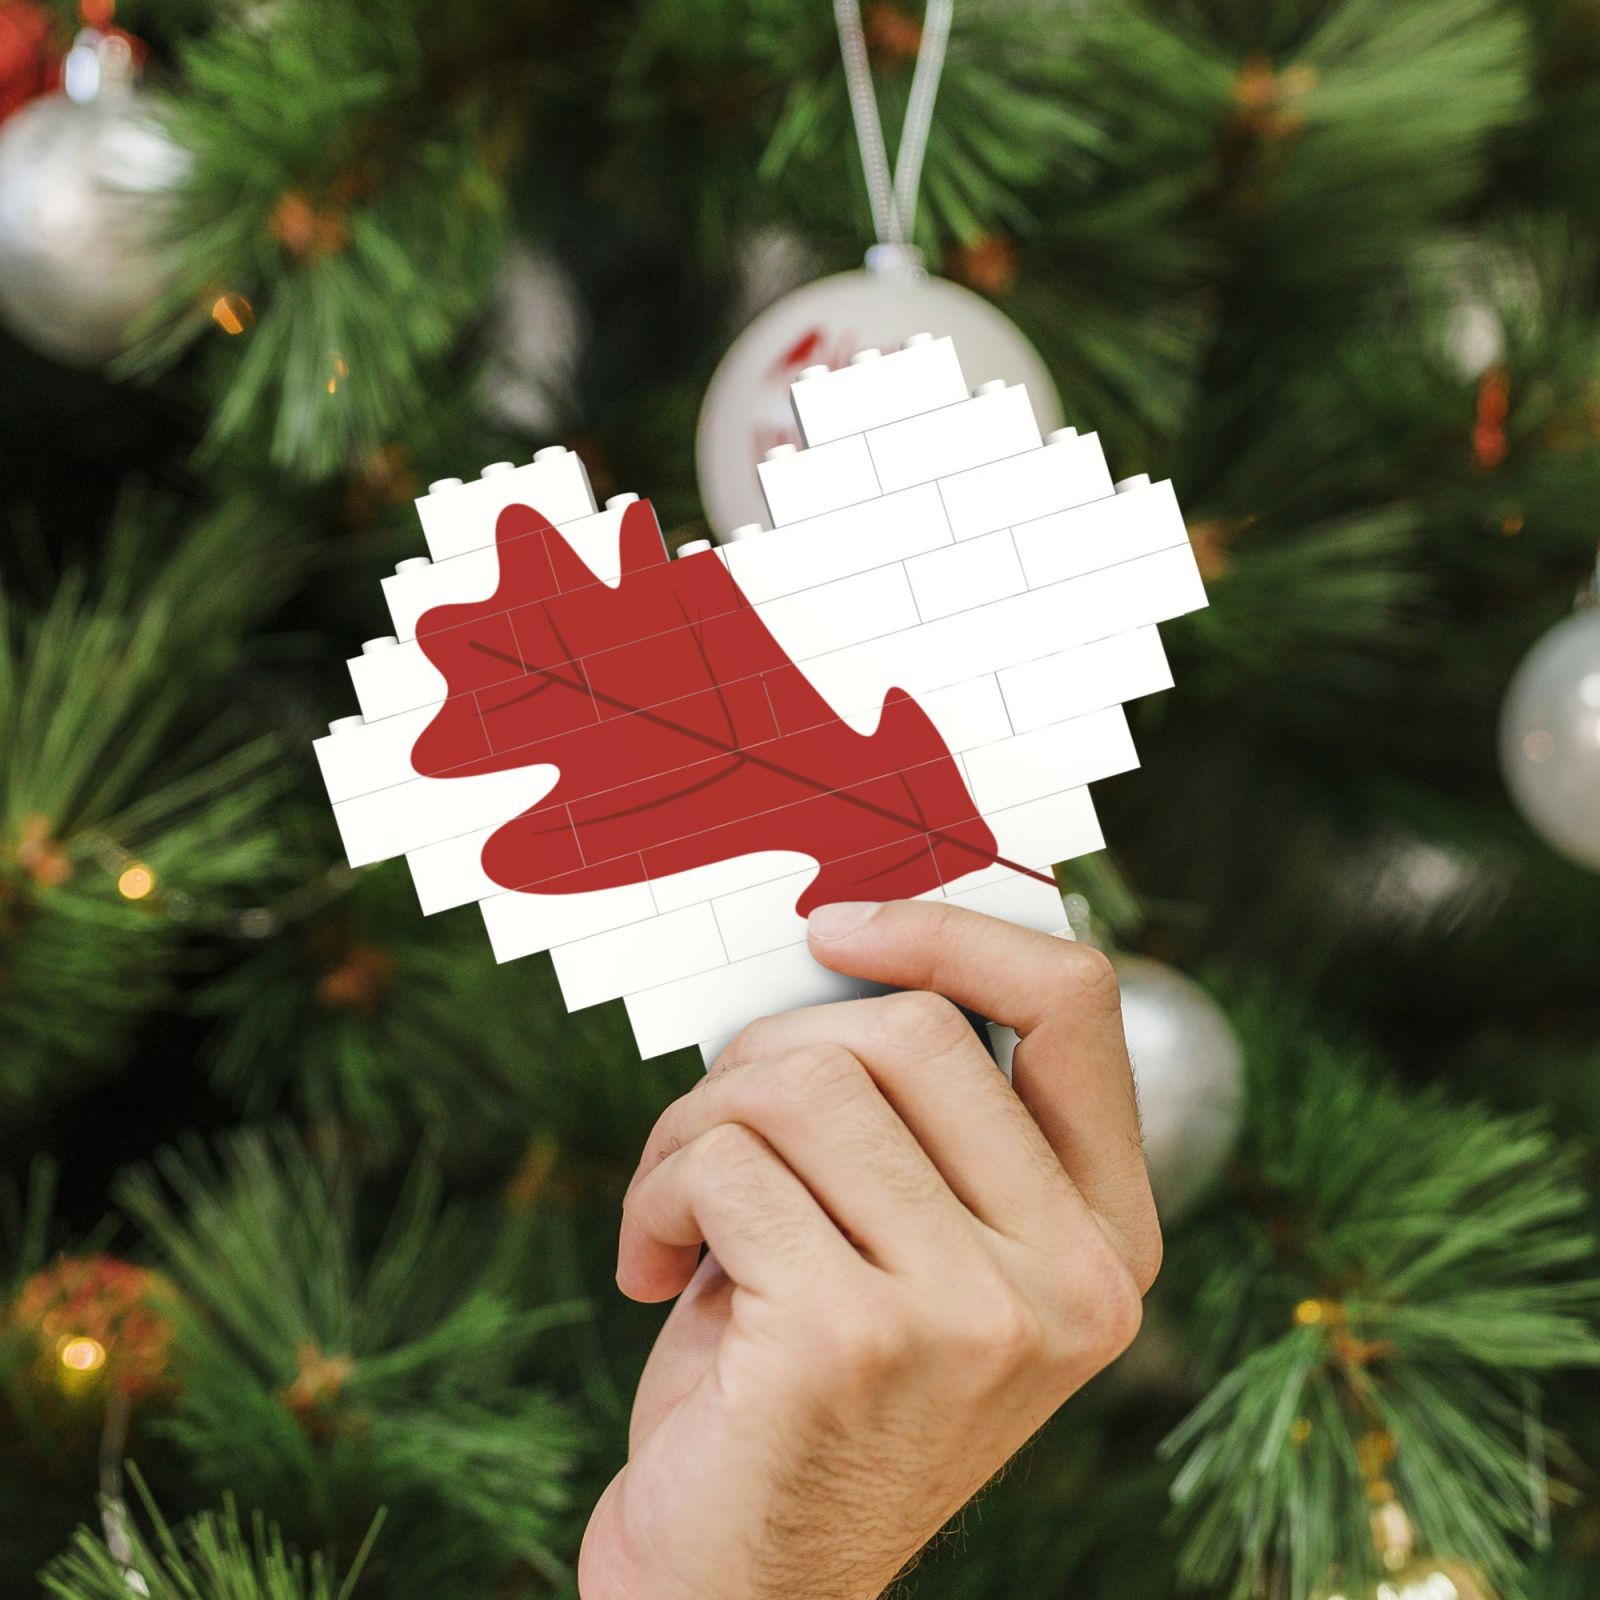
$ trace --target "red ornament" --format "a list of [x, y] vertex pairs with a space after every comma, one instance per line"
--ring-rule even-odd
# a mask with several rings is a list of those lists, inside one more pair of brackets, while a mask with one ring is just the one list
[[1476, 403], [1472, 445], [1474, 463], [1482, 470], [1492, 470], [1502, 464], [1507, 454], [1508, 448], [1505, 423], [1509, 413], [1510, 374], [1505, 367], [1497, 365], [1487, 369], [1480, 381]]
[[890, 689], [875, 733], [859, 735], [835, 712], [791, 661], [713, 550], [669, 561], [648, 504], [629, 506], [621, 527], [621, 579], [615, 589], [601, 582], [540, 512], [513, 504], [498, 519], [499, 586], [484, 602], [434, 607], [417, 624], [417, 639], [452, 694], [413, 746], [412, 766], [425, 777], [468, 777], [550, 762], [561, 770], [558, 784], [536, 807], [500, 827], [483, 847], [482, 868], [502, 887], [548, 894], [579, 893], [641, 882], [761, 850], [793, 850], [814, 857], [822, 869], [797, 900], [799, 915], [834, 900], [915, 896], [998, 860], [996, 843], [933, 721], [907, 693]]
[[52, 44], [50, 14], [33, 0], [0, 0], [0, 123], [31, 101], [54, 87], [59, 77], [59, 52]]
[[10, 1324], [34, 1334], [42, 1361], [53, 1365], [65, 1379], [101, 1374], [120, 1392], [134, 1399], [167, 1388], [172, 1328], [154, 1302], [170, 1288], [161, 1275], [103, 1254], [63, 1259], [29, 1278], [11, 1306]]

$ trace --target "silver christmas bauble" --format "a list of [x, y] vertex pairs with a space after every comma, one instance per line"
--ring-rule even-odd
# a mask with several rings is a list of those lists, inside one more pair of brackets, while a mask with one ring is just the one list
[[568, 274], [553, 257], [520, 242], [508, 250], [496, 284], [493, 312], [487, 340], [489, 354], [482, 377], [485, 412], [502, 424], [534, 434], [551, 434], [573, 409], [577, 365], [587, 330], [580, 300]]
[[163, 201], [183, 174], [187, 160], [131, 84], [112, 84], [83, 104], [60, 92], [36, 100], [0, 126], [0, 320], [21, 339], [50, 356], [77, 365], [98, 365], [124, 349], [131, 328], [167, 285], [168, 277], [157, 246]]
[[1226, 1016], [1202, 988], [1172, 967], [1146, 957], [1118, 956], [1115, 961], [1121, 987], [1124, 1026], [1137, 1088], [1145, 1148], [1158, 1210], [1164, 1222], [1172, 1223], [1188, 1211], [1221, 1169], [1235, 1143], [1241, 1118], [1243, 1095], [1243, 1061], [1238, 1041]]
[[1532, 649], [1512, 677], [1501, 712], [1500, 751], [1506, 781], [1517, 806], [1531, 826], [1554, 847], [1585, 866], [1600, 870], [1600, 606], [1592, 606], [1555, 625]]
[[697, 472], [708, 521], [720, 536], [744, 524], [768, 521], [756, 467], [772, 446], [801, 442], [789, 399], [790, 386], [803, 368], [817, 364], [839, 367], [866, 348], [896, 349], [910, 335], [926, 331], [953, 337], [968, 379], [973, 383], [998, 378], [1026, 386], [1043, 433], [1057, 429], [1063, 420], [1059, 398], [1042, 360], [1018, 328], [992, 303], [956, 283], [904, 270], [871, 269], [842, 273], [803, 284], [772, 303], [740, 333], [714, 373], [702, 406], [696, 440]]

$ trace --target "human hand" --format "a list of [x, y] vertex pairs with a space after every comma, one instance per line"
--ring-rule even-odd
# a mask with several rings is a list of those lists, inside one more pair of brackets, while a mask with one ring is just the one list
[[[824, 966], [911, 992], [764, 1017], [735, 1038], [700, 1085], [670, 1106], [653, 1131], [624, 1204], [617, 1281], [627, 1295], [650, 1303], [678, 1296], [643, 1373], [631, 1419], [629, 1460], [596, 1505], [579, 1558], [583, 1600], [871, 1600], [1070, 1395], [1129, 1345], [1160, 1258], [1159, 1232], [1146, 1174], [1114, 974], [1099, 952], [947, 905], [899, 902], [821, 907], [811, 918], [810, 951]], [[945, 995], [1017, 1030], [1013, 1088], [995, 1066], [954, 1004]]]

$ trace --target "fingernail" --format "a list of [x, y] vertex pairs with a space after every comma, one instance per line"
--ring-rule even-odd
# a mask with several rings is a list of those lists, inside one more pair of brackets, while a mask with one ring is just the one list
[[829, 904], [813, 909], [808, 918], [808, 933], [819, 939], [837, 939], [853, 933], [865, 924], [880, 908], [880, 902], [849, 901]]

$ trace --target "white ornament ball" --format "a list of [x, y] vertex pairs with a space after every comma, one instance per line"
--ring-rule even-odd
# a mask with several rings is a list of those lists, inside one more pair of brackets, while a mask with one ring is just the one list
[[[840, 273], [793, 288], [768, 306], [739, 334], [716, 369], [703, 402], [696, 437], [697, 472], [708, 521], [720, 538], [749, 523], [771, 524], [756, 468], [773, 446], [802, 444], [790, 401], [790, 387], [807, 366], [843, 367], [862, 350], [895, 351], [907, 337], [926, 332], [954, 338], [967, 380], [974, 385], [997, 379], [1025, 386], [1042, 433], [1062, 426], [1060, 398], [1037, 350], [999, 308], [961, 285], [920, 274], [884, 269]], [[774, 287], [797, 262], [781, 256], [766, 265], [771, 274], [760, 293]]]
[[491, 354], [483, 374], [483, 403], [489, 415], [510, 427], [536, 434], [551, 434], [574, 406], [577, 365], [588, 330], [577, 291], [563, 267], [546, 253], [519, 242], [509, 250], [499, 274], [487, 343]]
[[158, 247], [163, 201], [185, 172], [186, 159], [132, 85], [109, 85], [84, 104], [58, 92], [36, 100], [0, 125], [0, 320], [21, 339], [50, 356], [75, 365], [98, 366], [125, 348], [131, 328], [170, 281]]
[[1600, 605], [1580, 611], [1553, 627], [1533, 648], [1512, 676], [1500, 720], [1500, 751], [1506, 781], [1517, 806], [1531, 826], [1555, 848], [1585, 866], [1600, 870]]
[[1144, 957], [1120, 956], [1115, 961], [1121, 987], [1124, 1026], [1136, 1080], [1145, 1148], [1158, 1210], [1165, 1223], [1181, 1218], [1220, 1172], [1236, 1141], [1242, 1115], [1243, 1061], [1239, 1043], [1225, 1014], [1198, 984], [1164, 963]]

